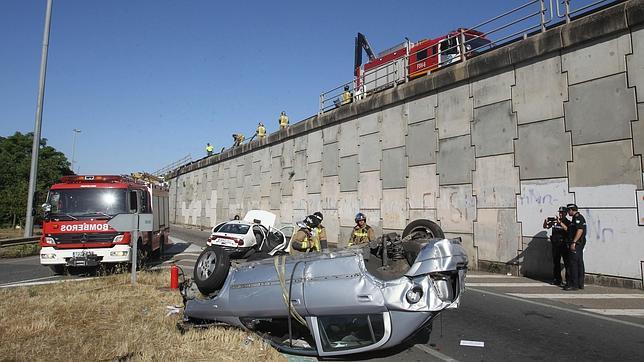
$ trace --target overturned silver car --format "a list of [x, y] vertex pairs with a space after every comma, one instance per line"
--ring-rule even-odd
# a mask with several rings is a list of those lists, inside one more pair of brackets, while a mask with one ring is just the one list
[[207, 297], [201, 296], [193, 283], [186, 283], [182, 288], [185, 306], [184, 323], [201, 326], [221, 323], [236, 326], [256, 332], [278, 349], [287, 353], [317, 356], [336, 356], [372, 351], [396, 346], [420, 331], [428, 331], [434, 317], [444, 309], [457, 307], [465, 287], [464, 282], [468, 259], [459, 239], [433, 239], [389, 234], [367, 247], [295, 256], [281, 255], [255, 261], [231, 262], [226, 279], [220, 289]]

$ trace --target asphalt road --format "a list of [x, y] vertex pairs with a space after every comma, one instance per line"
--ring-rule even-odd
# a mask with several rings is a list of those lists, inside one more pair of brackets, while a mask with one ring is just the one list
[[[644, 291], [587, 285], [583, 292], [563, 292], [560, 288], [537, 281], [519, 277], [470, 272], [467, 278], [467, 290], [458, 309], [445, 311], [434, 321], [433, 330], [428, 340], [420, 338], [409, 344], [395, 349], [356, 356], [345, 360], [394, 361], [521, 361], [532, 360], [565, 361], [642, 361], [644, 348]], [[175, 263], [182, 266], [187, 277], [191, 274], [197, 257], [209, 234], [208, 230], [181, 228], [174, 226], [171, 230], [171, 238], [174, 243], [164, 261], [155, 266], [163, 268]], [[48, 268], [40, 266], [38, 256], [18, 259], [0, 259], [0, 287], [9, 283], [34, 279], [51, 280], [58, 278]], [[462, 345], [463, 341], [476, 342], [480, 347]]]

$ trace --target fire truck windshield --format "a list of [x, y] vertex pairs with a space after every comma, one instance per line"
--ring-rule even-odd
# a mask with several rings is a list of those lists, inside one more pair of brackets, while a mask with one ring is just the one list
[[51, 190], [48, 196], [47, 203], [51, 205], [50, 217], [57, 218], [66, 216], [73, 219], [82, 218], [110, 218], [114, 215], [127, 212], [127, 189], [122, 189], [81, 188], [79, 189], [65, 189]]

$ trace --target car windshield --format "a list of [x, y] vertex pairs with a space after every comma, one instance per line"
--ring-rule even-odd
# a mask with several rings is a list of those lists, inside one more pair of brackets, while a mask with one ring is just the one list
[[51, 190], [48, 195], [47, 203], [51, 205], [50, 216], [55, 217], [67, 216], [71, 218], [86, 217], [110, 217], [117, 214], [127, 212], [126, 194], [127, 190], [123, 189], [80, 188], [78, 189], [65, 189]]
[[242, 234], [246, 234], [250, 228], [250, 225], [244, 224], [233, 223], [229, 223], [222, 226], [222, 227], [217, 231], [221, 233]]

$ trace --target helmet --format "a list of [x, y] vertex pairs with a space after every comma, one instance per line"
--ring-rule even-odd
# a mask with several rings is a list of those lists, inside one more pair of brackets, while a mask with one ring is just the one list
[[323, 219], [323, 214], [320, 212], [318, 211], [312, 214], [320, 219], [321, 222]]
[[366, 216], [362, 213], [357, 213], [355, 217], [355, 221], [356, 223], [361, 220], [367, 221], [366, 220]]
[[348, 91], [349, 90], [349, 86], [347, 84], [344, 88], [345, 91]]
[[568, 210], [568, 208], [564, 206], [560, 206], [562, 207], [559, 207], [558, 212], [561, 212], [566, 213]]
[[312, 229], [313, 228], [314, 228], [319, 224], [316, 217], [309, 215], [302, 221], [302, 224], [307, 227]]

